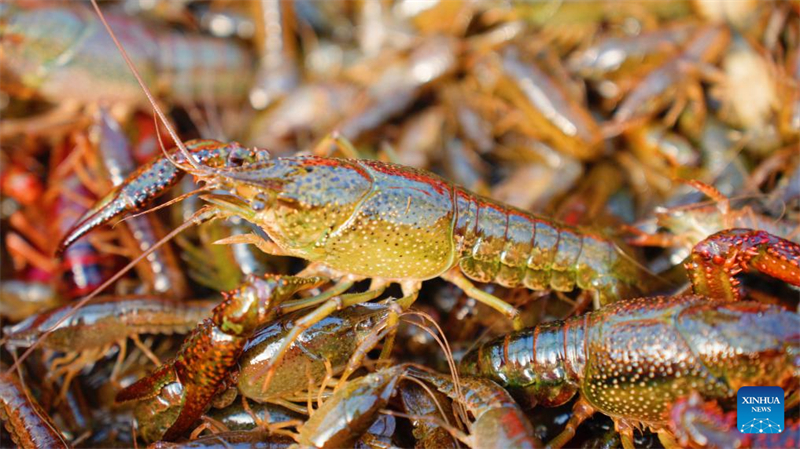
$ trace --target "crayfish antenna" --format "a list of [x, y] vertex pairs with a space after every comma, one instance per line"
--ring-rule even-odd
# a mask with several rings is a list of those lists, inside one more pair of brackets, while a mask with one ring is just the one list
[[123, 268], [88, 295], [76, 302], [73, 308], [48, 329], [34, 342], [25, 351], [6, 372], [9, 373], [17, 369], [21, 364], [37, 347], [43, 340], [63, 323], [69, 319], [82, 307], [95, 298], [103, 291], [127, 273], [140, 262], [184, 230], [194, 225], [217, 218], [217, 214], [213, 208], [207, 206], [197, 212], [185, 222], [169, 233], [145, 251], [135, 258]]
[[[155, 100], [154, 96], [142, 79], [138, 71], [106, 20], [96, 1], [98, 0], [90, 0], [101, 21], [119, 50], [129, 68], [147, 97], [149, 101], [183, 156], [184, 156], [193, 168], [199, 172], [208, 173], [210, 169], [200, 164], [189, 151], [179, 137], [167, 118], [165, 114]], [[170, 157], [165, 152], [165, 156]]]
[[443, 331], [436, 321], [428, 314], [422, 311], [416, 310], [406, 310], [400, 316], [417, 316], [430, 323], [437, 330], [438, 334], [428, 327], [423, 324], [408, 320], [406, 322], [418, 327], [432, 336], [444, 353], [451, 375], [454, 387], [455, 395], [458, 400], [455, 408], [461, 419], [466, 421], [467, 413], [462, 404], [466, 401], [463, 392], [458, 370], [458, 366], [455, 361], [447, 338]]

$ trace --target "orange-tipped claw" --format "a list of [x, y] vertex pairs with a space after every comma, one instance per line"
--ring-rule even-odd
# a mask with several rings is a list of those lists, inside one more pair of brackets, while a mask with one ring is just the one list
[[758, 271], [793, 285], [800, 286], [800, 244], [775, 236], [766, 232], [747, 229], [729, 229], [713, 235], [696, 245], [693, 249], [686, 267], [693, 285], [694, 292], [699, 295], [731, 300], [739, 300], [742, 296], [736, 275], [743, 271]]

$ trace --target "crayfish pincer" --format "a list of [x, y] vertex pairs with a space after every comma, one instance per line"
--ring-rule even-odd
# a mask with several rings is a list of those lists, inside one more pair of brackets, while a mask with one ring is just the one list
[[565, 430], [549, 444], [553, 447], [560, 447], [572, 438], [578, 425], [596, 411], [612, 417], [626, 447], [633, 447], [632, 434], [634, 428], [650, 428], [666, 444], [673, 440], [667, 425], [671, 403], [696, 391], [707, 399], [734, 400], [740, 386], [780, 386], [788, 391], [797, 390], [800, 355], [800, 315], [775, 306], [746, 301], [735, 302], [692, 295], [687, 296], [643, 298], [618, 302], [591, 313], [564, 321], [550, 322], [531, 329], [516, 332], [487, 343], [466, 355], [462, 362], [462, 373], [483, 376], [501, 384], [517, 397], [534, 404], [553, 406], [565, 403], [576, 394], [581, 395]]
[[289, 276], [268, 276], [263, 279], [251, 277], [239, 288], [224, 295], [226, 299], [213, 309], [212, 316], [201, 323], [184, 342], [177, 356], [146, 377], [120, 391], [116, 397], [117, 402], [137, 401], [135, 412], [142, 436], [148, 441], [176, 439], [209, 408], [210, 400], [221, 388], [228, 377], [248, 339], [258, 325], [274, 316], [278, 310], [277, 305], [300, 291], [317, 287], [322, 282], [316, 278], [300, 278]]

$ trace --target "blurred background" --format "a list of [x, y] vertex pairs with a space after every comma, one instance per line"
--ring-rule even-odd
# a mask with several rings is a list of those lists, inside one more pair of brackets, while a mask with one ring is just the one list
[[[573, 226], [586, 226], [637, 249], [651, 272], [673, 277], [694, 244], [725, 227], [757, 227], [796, 241], [800, 236], [800, 1], [435, 1], [123, 0], [101, 2], [102, 9], [143, 79], [177, 127], [181, 139], [207, 138], [266, 148], [274, 157], [311, 153], [319, 141], [334, 132], [354, 143], [350, 154], [316, 146], [317, 154], [377, 159], [429, 170], [478, 193]], [[55, 258], [56, 243], [93, 204], [138, 167], [162, 153], [153, 110], [89, 3], [74, 1], [11, 1], [0, 4], [0, 223], [2, 254], [0, 315], [7, 327], [55, 309], [89, 293], [200, 208], [196, 197], [87, 236]], [[28, 372], [51, 373], [48, 382], [31, 381], [37, 397], [73, 444], [88, 447], [131, 446], [130, 411], [109, 405], [116, 391], [177, 350], [181, 337], [146, 335], [137, 343], [80, 347], [56, 346], [28, 363]], [[233, 219], [192, 228], [154, 252], [106, 291], [110, 296], [143, 295], [174, 300], [204, 298], [235, 288], [246, 274], [297, 272], [303, 266], [298, 260], [268, 256], [249, 245], [212, 245], [217, 240], [259, 230]], [[511, 326], [449, 284], [427, 282], [418, 307], [439, 320], [457, 355]], [[543, 293], [481, 286], [524, 310], [527, 325], [576, 314], [588, 306], [577, 294]], [[395, 358], [444, 369], [444, 360], [428, 334], [406, 328], [395, 348]], [[539, 436], [546, 440], [567, 420], [569, 406], [556, 411], [536, 409]], [[767, 302], [796, 304], [796, 291], [768, 284], [754, 293]], [[597, 417], [575, 441], [598, 445], [611, 425], [609, 418]], [[170, 332], [184, 333], [214, 306], [208, 302], [173, 323]], [[187, 177], [171, 198], [199, 187]], [[168, 148], [175, 146], [162, 127], [160, 137]], [[35, 337], [16, 335], [18, 348]], [[408, 443], [412, 438], [404, 433], [392, 441]], [[658, 445], [649, 433], [639, 443]], [[4, 370], [12, 356], [3, 350]]]

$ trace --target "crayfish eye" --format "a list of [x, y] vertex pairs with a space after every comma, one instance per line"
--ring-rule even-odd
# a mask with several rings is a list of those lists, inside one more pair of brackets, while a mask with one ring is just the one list
[[240, 167], [244, 164], [245, 160], [241, 156], [233, 154], [229, 156], [228, 161], [228, 165], [231, 167]]

